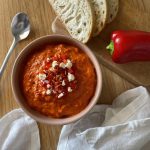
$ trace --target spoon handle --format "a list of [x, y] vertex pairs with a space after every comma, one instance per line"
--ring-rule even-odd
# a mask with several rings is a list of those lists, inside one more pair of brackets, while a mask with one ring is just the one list
[[15, 38], [14, 39], [11, 46], [10, 47], [10, 48], [7, 53], [3, 62], [0, 68], [0, 78], [1, 78], [3, 73], [5, 69], [10, 56], [16, 46], [17, 42]]

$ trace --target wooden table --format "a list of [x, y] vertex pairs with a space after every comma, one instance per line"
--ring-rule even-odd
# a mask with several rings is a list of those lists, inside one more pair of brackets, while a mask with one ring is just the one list
[[[15, 101], [12, 92], [10, 82], [11, 72], [13, 63], [16, 57], [23, 47], [36, 38], [47, 34], [51, 34], [51, 23], [55, 16], [48, 2], [48, 0], [0, 0], [0, 64], [4, 58], [6, 53], [10, 46], [13, 39], [10, 28], [10, 24], [13, 17], [16, 13], [22, 11], [22, 12], [26, 12], [29, 16], [31, 24], [32, 30], [30, 35], [27, 40], [22, 41], [16, 48], [11, 57], [8, 64], [6, 69], [0, 82], [0, 115], [1, 117], [7, 113], [8, 112], [14, 109], [19, 107]], [[102, 72], [103, 76], [103, 87], [101, 96], [99, 100], [99, 103], [111, 104], [113, 99], [119, 94], [126, 90], [134, 87], [134, 86], [103, 66], [101, 65]], [[61, 126], [54, 126], [46, 125], [39, 123], [38, 124], [40, 132], [41, 144], [41, 150], [56, 150], [56, 148], [61, 128]]]

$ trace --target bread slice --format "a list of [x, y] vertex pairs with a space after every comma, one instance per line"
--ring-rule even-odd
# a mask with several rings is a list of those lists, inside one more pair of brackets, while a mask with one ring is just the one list
[[84, 43], [86, 43], [89, 39], [92, 33], [94, 17], [93, 19], [93, 13], [90, 5], [88, 1], [89, 0], [49, 0], [49, 1], [57, 15], [58, 15], [60, 19], [66, 27], [66, 28], [72, 37]]
[[93, 5], [94, 10], [95, 22], [95, 23], [92, 35], [93, 37], [98, 35], [102, 30], [105, 26], [107, 18], [107, 4], [106, 0], [90, 0], [92, 5]]
[[112, 22], [115, 18], [118, 12], [119, 6], [119, 0], [107, 0], [108, 8], [108, 16], [107, 23], [108, 23]]

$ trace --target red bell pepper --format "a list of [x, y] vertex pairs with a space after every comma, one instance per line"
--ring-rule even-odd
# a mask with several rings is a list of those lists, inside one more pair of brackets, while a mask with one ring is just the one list
[[107, 49], [109, 49], [110, 53], [112, 56], [112, 60], [117, 63], [126, 63], [136, 61], [150, 61], [150, 33], [146, 32], [133, 30], [134, 31], [127, 31], [119, 30], [113, 32], [111, 37], [111, 41], [110, 45], [107, 46]]

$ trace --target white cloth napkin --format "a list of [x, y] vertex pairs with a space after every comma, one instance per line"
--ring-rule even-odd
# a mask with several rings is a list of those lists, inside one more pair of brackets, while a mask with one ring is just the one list
[[150, 148], [150, 95], [144, 87], [139, 87], [128, 91], [122, 94], [115, 99], [112, 106], [102, 105], [98, 105], [93, 108], [91, 112], [82, 119], [74, 123], [67, 125], [63, 126], [58, 144], [57, 150], [149, 150]]
[[40, 148], [40, 143], [39, 132], [38, 127], [35, 121], [28, 116], [20, 109], [17, 109], [10, 112], [2, 118], [0, 120], [0, 150], [39, 150]]

